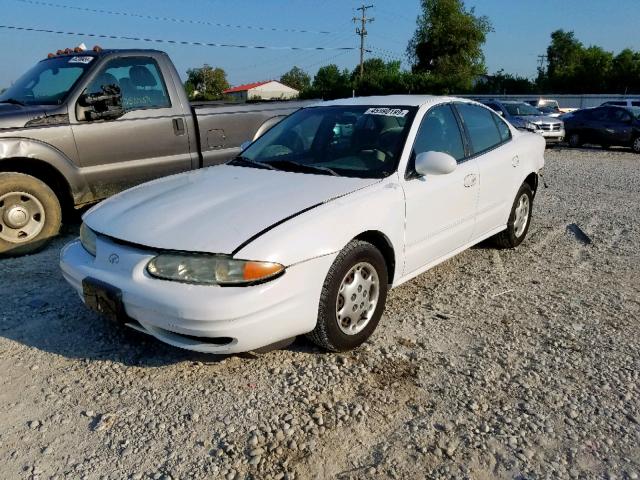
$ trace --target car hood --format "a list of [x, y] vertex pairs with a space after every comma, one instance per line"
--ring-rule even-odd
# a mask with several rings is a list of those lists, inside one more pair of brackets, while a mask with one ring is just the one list
[[84, 220], [90, 228], [97, 232], [117, 239], [152, 248], [230, 254], [244, 242], [273, 225], [313, 207], [380, 181], [379, 179], [362, 179], [287, 172], [226, 165], [221, 165], [197, 171], [167, 177], [132, 188], [101, 203], [85, 214]]
[[546, 123], [559, 123], [559, 119], [552, 117], [544, 115], [536, 116], [538, 115], [528, 115], [526, 116], [516, 116], [516, 118], [524, 122], [529, 122], [537, 124]]
[[49, 115], [55, 112], [61, 108], [57, 106], [29, 105], [25, 106], [4, 103], [0, 103], [0, 129], [12, 129], [25, 127], [26, 123], [33, 119]]

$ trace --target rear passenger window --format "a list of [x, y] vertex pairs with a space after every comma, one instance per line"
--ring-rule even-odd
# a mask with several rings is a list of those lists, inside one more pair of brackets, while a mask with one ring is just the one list
[[463, 103], [458, 103], [456, 106], [462, 118], [470, 138], [472, 154], [478, 154], [493, 148], [502, 143], [503, 139], [496, 123], [494, 120], [494, 115], [490, 110], [476, 105]]
[[450, 105], [441, 105], [433, 108], [426, 114], [421, 123], [414, 145], [414, 154], [432, 151], [448, 153], [458, 161], [462, 160], [465, 155], [460, 128]]

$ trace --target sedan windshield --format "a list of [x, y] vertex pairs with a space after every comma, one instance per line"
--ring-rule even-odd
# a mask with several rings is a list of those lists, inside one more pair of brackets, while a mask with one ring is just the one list
[[54, 105], [61, 104], [75, 84], [89, 67], [94, 57], [90, 56], [62, 56], [41, 61], [22, 76], [0, 96], [0, 102], [28, 105]]
[[504, 106], [508, 113], [513, 116], [537, 116], [542, 115], [540, 111], [532, 106], [523, 102], [521, 103], [505, 103]]
[[399, 106], [388, 107], [368, 106], [331, 106], [307, 108], [297, 111], [279, 123], [254, 142], [237, 158], [230, 164], [259, 168], [265, 168], [305, 173], [365, 178], [384, 178], [395, 171], [410, 126], [417, 109], [413, 107]]

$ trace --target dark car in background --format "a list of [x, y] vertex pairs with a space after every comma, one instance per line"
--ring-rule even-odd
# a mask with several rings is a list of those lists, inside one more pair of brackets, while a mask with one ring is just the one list
[[544, 114], [539, 110], [526, 102], [520, 101], [511, 101], [483, 100], [481, 102], [509, 121], [513, 125], [518, 129], [531, 131], [544, 137], [548, 145], [563, 142], [565, 135], [565, 128], [562, 120]]
[[630, 147], [635, 153], [640, 153], [640, 107], [628, 107], [603, 106], [595, 108], [579, 110], [564, 118], [567, 137], [570, 146], [579, 147], [585, 144], [595, 144], [607, 148], [611, 146], [617, 146]]

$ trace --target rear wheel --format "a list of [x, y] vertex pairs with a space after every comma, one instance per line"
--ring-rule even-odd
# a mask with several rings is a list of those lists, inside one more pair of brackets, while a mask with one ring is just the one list
[[367, 340], [376, 328], [384, 309], [388, 287], [388, 275], [385, 261], [380, 251], [368, 242], [353, 240], [339, 254], [330, 269], [322, 289], [317, 322], [315, 329], [307, 335], [313, 342], [328, 350], [341, 351], [355, 348]]
[[0, 173], [0, 256], [14, 256], [33, 252], [43, 247], [50, 239], [58, 234], [61, 223], [61, 209], [60, 204], [55, 194], [45, 183], [34, 177], [20, 173]]
[[529, 228], [533, 204], [533, 193], [529, 185], [525, 183], [520, 188], [512, 207], [507, 226], [507, 229], [501, 232], [494, 237], [495, 242], [499, 248], [516, 248], [525, 238]]
[[640, 153], [640, 136], [638, 137], [636, 137], [632, 143], [632, 150], [636, 153]]

